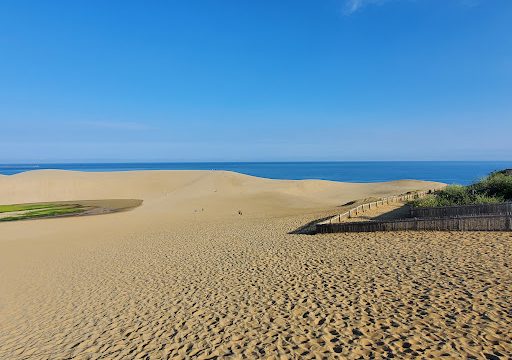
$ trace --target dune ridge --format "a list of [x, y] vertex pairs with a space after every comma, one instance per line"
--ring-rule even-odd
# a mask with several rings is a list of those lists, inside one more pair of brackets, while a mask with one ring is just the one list
[[81, 199], [120, 198], [137, 198], [149, 203], [158, 203], [163, 201], [204, 199], [205, 203], [220, 200], [253, 197], [265, 198], [270, 202], [275, 198], [287, 201], [288, 207], [313, 208], [338, 205], [344, 202], [369, 195], [382, 196], [408, 190], [421, 190], [441, 187], [440, 183], [408, 180], [380, 183], [343, 183], [320, 180], [276, 180], [260, 178], [227, 171], [140, 171], [98, 173], [55, 170], [35, 170], [2, 178], [0, 193], [0, 200], [4, 202], [34, 202]]

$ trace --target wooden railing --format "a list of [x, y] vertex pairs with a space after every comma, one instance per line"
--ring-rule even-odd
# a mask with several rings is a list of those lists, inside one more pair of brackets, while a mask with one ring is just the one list
[[433, 192], [432, 190], [405, 194], [382, 199], [374, 202], [362, 204], [344, 213], [328, 219], [317, 224], [315, 228], [316, 233], [353, 232], [398, 231], [420, 230], [447, 231], [512, 231], [512, 202], [493, 204], [484, 204], [440, 207], [418, 208], [411, 208], [408, 218], [402, 219], [379, 221], [345, 222], [343, 220], [377, 207], [399, 201], [406, 201], [421, 197]]
[[361, 204], [341, 214], [336, 215], [322, 222], [318, 223], [318, 225], [322, 224], [326, 224], [339, 223], [348, 218], [354, 217], [359, 215], [365, 212], [379, 207], [384, 205], [388, 205], [393, 203], [412, 200], [420, 198], [432, 193], [437, 190], [428, 190], [424, 191], [414, 191], [399, 195], [382, 198], [378, 200]]
[[316, 233], [358, 232], [397, 231], [489, 231], [512, 231], [512, 215], [486, 215], [484, 216], [472, 216], [445, 218], [403, 219], [388, 221], [377, 221], [355, 222], [317, 224], [316, 229]]
[[512, 215], [512, 202], [502, 202], [504, 203], [488, 204], [465, 205], [455, 206], [438, 207], [416, 208], [411, 208], [410, 213], [410, 217], [415, 218], [427, 218], [448, 217], [467, 216], [488, 215], [492, 214], [497, 215]]

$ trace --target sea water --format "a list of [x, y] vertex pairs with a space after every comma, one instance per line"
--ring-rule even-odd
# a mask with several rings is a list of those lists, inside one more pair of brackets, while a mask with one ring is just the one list
[[437, 181], [450, 184], [468, 184], [478, 180], [493, 171], [512, 167], [512, 161], [451, 161], [447, 162], [439, 161], [381, 161], [377, 162], [365, 161], [351, 161], [349, 162], [214, 162], [172, 163], [77, 163], [55, 164], [0, 164], [0, 174], [9, 175], [32, 170], [51, 169], [69, 170], [93, 172], [147, 170], [226, 170], [261, 177], [275, 179], [318, 179], [347, 182], [379, 182], [406, 179]]

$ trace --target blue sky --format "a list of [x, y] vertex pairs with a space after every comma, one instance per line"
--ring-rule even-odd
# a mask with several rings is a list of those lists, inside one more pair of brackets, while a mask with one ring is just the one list
[[512, 160], [512, 0], [292, 0], [83, 1], [39, 1], [3, 0], [0, 4], [0, 162], [149, 161], [412, 160]]

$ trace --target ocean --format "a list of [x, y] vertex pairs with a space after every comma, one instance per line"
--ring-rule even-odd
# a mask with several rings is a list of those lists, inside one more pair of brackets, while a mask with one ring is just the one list
[[227, 170], [260, 177], [275, 179], [318, 179], [347, 182], [376, 182], [409, 179], [437, 181], [450, 184], [469, 184], [483, 177], [493, 171], [512, 167], [512, 161], [498, 161], [494, 162], [480, 161], [425, 161], [401, 161], [397, 162], [391, 161], [384, 162], [352, 161], [350, 162], [214, 162], [172, 163], [77, 163], [55, 164], [0, 164], [0, 174], [10, 175], [33, 170], [50, 169], [71, 170], [93, 172], [144, 170]]

